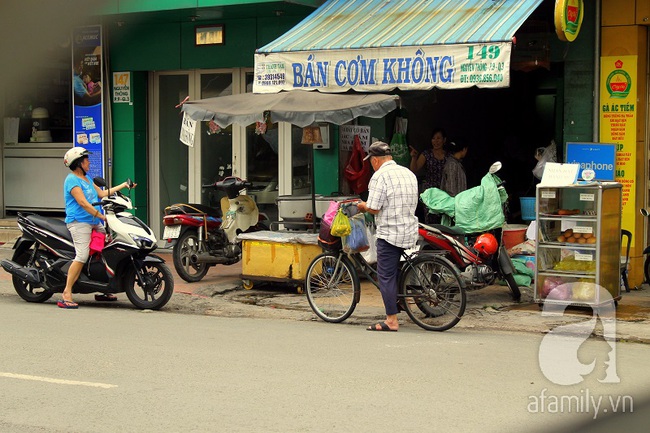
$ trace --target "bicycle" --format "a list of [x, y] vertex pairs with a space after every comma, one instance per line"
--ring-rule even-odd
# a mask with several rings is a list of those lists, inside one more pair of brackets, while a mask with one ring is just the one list
[[[398, 284], [398, 307], [405, 311], [413, 322], [424, 329], [434, 331], [445, 331], [456, 325], [464, 313], [466, 305], [465, 285], [454, 265], [447, 259], [436, 253], [419, 251], [411, 254], [403, 253]], [[354, 311], [360, 299], [361, 291], [359, 272], [379, 289], [376, 270], [358, 253], [349, 254], [341, 251], [326, 251], [315, 257], [307, 269], [305, 280], [305, 287], [309, 305], [317, 316], [326, 322], [339, 323], [347, 319]]]

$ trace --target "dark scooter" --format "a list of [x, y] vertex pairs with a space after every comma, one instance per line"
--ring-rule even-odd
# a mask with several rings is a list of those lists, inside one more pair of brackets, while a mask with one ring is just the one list
[[[457, 267], [466, 284], [468, 290], [479, 289], [491, 284], [498, 278], [503, 278], [507, 283], [513, 300], [519, 301], [521, 297], [521, 292], [514, 278], [514, 266], [503, 244], [497, 241], [501, 236], [501, 226], [491, 227], [478, 233], [440, 224], [434, 224], [430, 225], [420, 224], [419, 233], [422, 239], [421, 244], [421, 249], [439, 251], [445, 253], [446, 257]], [[502, 213], [506, 195], [502, 182], [495, 174], [501, 167], [501, 162], [496, 162], [491, 166], [488, 174], [483, 178], [481, 185], [470, 189], [459, 194], [475, 194], [477, 198], [490, 196], [480, 188], [497, 188], [498, 194], [492, 194], [493, 197], [501, 197], [502, 203], [498, 206], [491, 206], [492, 209], [499, 207]], [[442, 213], [449, 212], [448, 216], [454, 216], [453, 209], [453, 201], [446, 200], [451, 206], [430, 207], [431, 203], [424, 202], [433, 213]], [[479, 206], [477, 210], [479, 216], [482, 211]], [[442, 191], [437, 191], [441, 195], [447, 195]]]
[[181, 278], [188, 282], [198, 282], [205, 276], [211, 266], [218, 264], [231, 265], [241, 260], [241, 243], [236, 239], [239, 233], [267, 229], [263, 222], [264, 216], [260, 216], [256, 203], [250, 196], [241, 194], [242, 190], [253, 186], [251, 182], [235, 177], [229, 177], [211, 184], [203, 185], [204, 188], [213, 188], [225, 192], [226, 196], [221, 199], [221, 210], [198, 204], [187, 204], [179, 203], [166, 207], [163, 219], [164, 230], [163, 238], [167, 240], [167, 247], [173, 246], [172, 255], [175, 269]]

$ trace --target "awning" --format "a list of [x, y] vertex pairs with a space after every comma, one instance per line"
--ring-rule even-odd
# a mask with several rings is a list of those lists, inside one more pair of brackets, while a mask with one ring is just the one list
[[226, 127], [231, 124], [236, 123], [243, 125], [247, 125], [264, 120], [264, 112], [268, 111], [272, 122], [286, 121], [300, 127], [304, 127], [316, 122], [327, 122], [340, 125], [350, 121], [360, 116], [379, 118], [396, 109], [399, 97], [395, 95], [373, 94], [330, 94], [297, 90], [290, 92], [284, 92], [273, 94], [257, 94], [249, 93], [210, 98], [194, 101], [189, 101], [183, 104], [182, 111], [186, 112], [193, 120], [200, 121], [214, 120], [220, 127]]
[[323, 92], [342, 92], [352, 89], [365, 92], [390, 91], [396, 88], [404, 90], [427, 90], [435, 87], [449, 89], [475, 86], [493, 88], [509, 86], [510, 57], [514, 33], [544, 0], [329, 0], [286, 34], [256, 51], [254, 93], [268, 93], [294, 89], [319, 90]]

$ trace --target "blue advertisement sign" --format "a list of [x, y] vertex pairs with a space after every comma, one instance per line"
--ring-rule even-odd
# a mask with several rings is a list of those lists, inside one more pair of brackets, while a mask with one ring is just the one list
[[89, 177], [101, 176], [105, 178], [104, 163], [103, 98], [102, 86], [103, 82], [102, 71], [102, 29], [100, 25], [75, 28], [73, 32], [73, 53], [72, 57], [73, 77], [73, 134], [74, 146], [82, 146], [91, 152]]
[[579, 176], [583, 170], [589, 169], [595, 171], [595, 176], [594, 180], [605, 181], [615, 181], [615, 175], [616, 149], [616, 144], [592, 143], [567, 143], [566, 159], [566, 163], [580, 164]]

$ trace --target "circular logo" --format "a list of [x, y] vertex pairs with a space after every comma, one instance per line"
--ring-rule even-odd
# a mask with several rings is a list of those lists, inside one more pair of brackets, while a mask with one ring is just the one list
[[632, 84], [632, 80], [629, 74], [625, 70], [621, 69], [616, 69], [609, 74], [606, 81], [606, 88], [608, 92], [612, 98], [617, 98], [621, 99], [627, 97], [631, 90]]
[[580, 30], [584, 14], [584, 7], [583, 0], [557, 0], [555, 7], [555, 23], [556, 33], [560, 40], [571, 42], [577, 38]]

